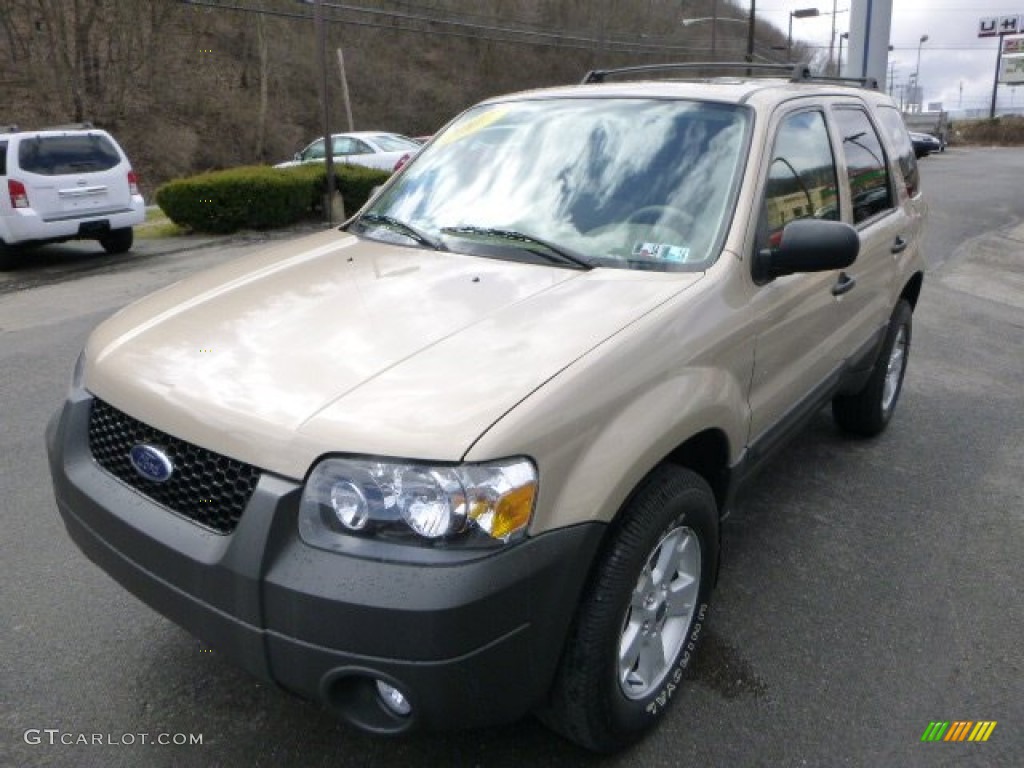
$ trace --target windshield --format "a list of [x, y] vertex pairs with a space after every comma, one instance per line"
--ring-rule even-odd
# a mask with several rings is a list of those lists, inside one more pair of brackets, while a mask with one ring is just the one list
[[22, 169], [28, 172], [50, 176], [100, 172], [112, 169], [121, 163], [121, 157], [108, 139], [99, 134], [77, 134], [56, 136], [37, 136], [23, 140], [19, 147], [19, 163]]
[[553, 251], [566, 266], [579, 261], [589, 266], [686, 271], [704, 269], [715, 259], [730, 216], [739, 179], [749, 119], [745, 107], [672, 100], [588, 98], [526, 101], [485, 105], [468, 111], [447, 128], [374, 203], [354, 228], [357, 233], [391, 242], [422, 245], [424, 237], [451, 251], [503, 258], [512, 250]]

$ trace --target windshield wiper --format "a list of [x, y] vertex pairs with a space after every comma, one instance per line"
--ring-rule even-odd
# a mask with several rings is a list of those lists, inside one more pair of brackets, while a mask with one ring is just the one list
[[374, 213], [366, 213], [359, 217], [358, 221], [379, 225], [392, 229], [422, 245], [426, 246], [434, 250], [443, 251], [448, 250], [441, 241], [417, 228], [390, 215]]
[[581, 256], [566, 249], [534, 236], [513, 230], [494, 228], [470, 226], [456, 226], [441, 228], [441, 234], [478, 236], [498, 238], [519, 243], [526, 246], [525, 250], [547, 258], [554, 262], [588, 270], [593, 268], [593, 264]]

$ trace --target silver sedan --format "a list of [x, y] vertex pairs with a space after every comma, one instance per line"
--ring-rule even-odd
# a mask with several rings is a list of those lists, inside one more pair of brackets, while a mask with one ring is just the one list
[[[354, 132], [332, 134], [333, 161], [368, 167], [391, 172], [397, 169], [422, 147], [410, 138], [398, 134], [381, 132]], [[292, 160], [278, 164], [274, 167], [290, 167], [313, 162], [323, 162], [325, 155], [325, 143], [323, 138], [319, 138], [295, 154]]]

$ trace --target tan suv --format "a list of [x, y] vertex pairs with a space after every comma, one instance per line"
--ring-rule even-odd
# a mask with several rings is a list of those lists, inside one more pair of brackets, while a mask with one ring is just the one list
[[86, 554], [136, 595], [254, 674], [322, 703], [352, 723], [376, 733], [495, 724], [535, 712], [560, 732], [592, 750], [612, 750], [632, 742], [664, 715], [703, 634], [719, 558], [719, 522], [737, 487], [806, 418], [830, 402], [840, 428], [873, 436], [889, 423], [900, 392], [922, 278], [921, 230], [924, 217], [913, 150], [892, 100], [874, 90], [811, 80], [799, 69], [793, 77], [600, 83], [612, 72], [591, 73], [586, 84], [492, 99], [460, 115], [344, 227], [294, 241], [185, 280], [121, 311], [94, 331], [77, 366], [68, 400], [46, 433], [58, 507], [71, 536]]

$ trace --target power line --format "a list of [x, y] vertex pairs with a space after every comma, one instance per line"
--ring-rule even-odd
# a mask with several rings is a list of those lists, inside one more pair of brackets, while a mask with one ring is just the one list
[[[423, 21], [429, 24], [440, 24], [470, 29], [474, 32], [443, 30], [328, 17], [324, 20], [331, 23], [427, 35], [482, 40], [510, 44], [592, 51], [596, 48], [605, 53], [624, 53], [636, 55], [654, 55], [665, 52], [696, 53], [711, 51], [710, 47], [704, 46], [659, 44], [619, 38], [601, 38], [585, 37], [564, 32], [540, 32], [517, 28], [502, 27], [428, 17], [400, 12], [361, 8], [347, 5], [324, 3], [327, 8], [389, 16], [399, 21]], [[220, 2], [216, 0], [177, 0], [183, 4], [238, 12], [262, 14], [311, 21], [312, 15]], [[482, 32], [492, 32], [524, 38], [497, 36]]]
[[[483, 13], [464, 10], [457, 10], [457, 16], [461, 19], [474, 19], [483, 20], [494, 23], [501, 22], [517, 26], [528, 30], [532, 29], [537, 30], [550, 31], [549, 27], [543, 26], [520, 19], [493, 13]], [[391, 0], [394, 4], [412, 9], [418, 9], [429, 14], [433, 14], [432, 18], [438, 18], [439, 9], [436, 4], [430, 5], [412, 2], [408, 0]]]

